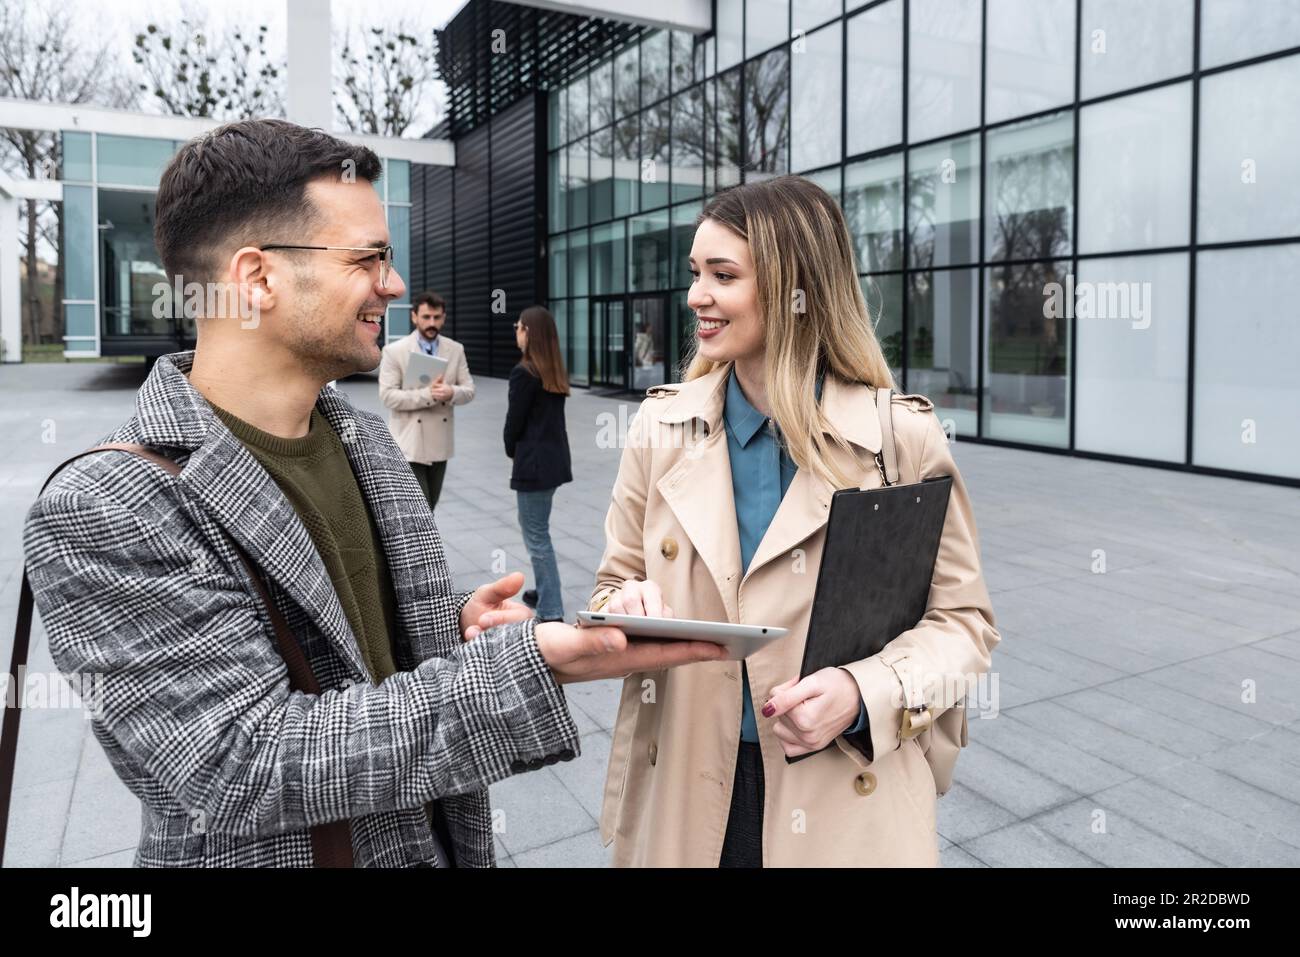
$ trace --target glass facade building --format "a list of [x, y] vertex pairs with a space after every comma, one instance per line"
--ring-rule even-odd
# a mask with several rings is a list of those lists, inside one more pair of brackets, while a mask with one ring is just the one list
[[548, 91], [545, 153], [547, 286], [575, 383], [635, 390], [676, 378], [693, 334], [685, 261], [703, 202], [720, 188], [789, 172], [812, 178], [839, 199], [850, 227], [864, 293], [900, 388], [928, 395], [956, 437], [1285, 480], [1300, 480], [1300, 323], [1284, 285], [1300, 268], [1300, 6], [1279, 0], [716, 0], [712, 34], [647, 31]]
[[[174, 319], [156, 307], [155, 285], [168, 282], [153, 242], [154, 203], [161, 173], [182, 142], [173, 140], [65, 130], [62, 137], [63, 226], [61, 247], [65, 270], [65, 354], [69, 356], [124, 355], [157, 355], [192, 346], [195, 338], [194, 319], [181, 316]], [[409, 161], [385, 158], [383, 178], [375, 184], [384, 203], [392, 238], [395, 266], [404, 277], [409, 276], [411, 206]], [[391, 339], [410, 331], [409, 291], [389, 307], [387, 334]]]

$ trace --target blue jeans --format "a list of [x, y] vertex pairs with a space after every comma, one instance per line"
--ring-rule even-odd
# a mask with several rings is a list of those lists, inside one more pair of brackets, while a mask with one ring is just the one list
[[556, 559], [549, 535], [549, 520], [555, 488], [539, 491], [516, 491], [518, 515], [525, 543], [532, 563], [538, 596], [537, 617], [542, 619], [563, 618], [564, 612], [560, 578]]

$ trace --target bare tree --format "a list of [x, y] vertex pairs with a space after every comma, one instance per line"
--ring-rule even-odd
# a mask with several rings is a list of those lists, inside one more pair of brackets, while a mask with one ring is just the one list
[[284, 61], [273, 59], [266, 46], [268, 27], [264, 24], [250, 31], [236, 27], [224, 35], [215, 35], [197, 12], [185, 13], [174, 27], [150, 22], [135, 36], [131, 57], [143, 73], [137, 87], [152, 102], [171, 114], [232, 120], [284, 114], [284, 102], [281, 77], [285, 72]]
[[409, 27], [404, 20], [389, 27], [348, 28], [344, 34], [339, 56], [335, 58], [335, 112], [342, 125], [352, 132], [388, 136], [403, 136], [417, 119], [424, 118], [423, 128], [433, 127], [443, 116], [443, 106], [430, 89], [436, 79], [436, 41], [431, 31], [419, 31]]
[[[0, 96], [47, 103], [92, 103], [112, 107], [132, 106], [133, 94], [118, 69], [107, 43], [83, 42], [87, 32], [74, 28], [72, 12], [65, 8], [40, 3], [25, 10], [16, 4], [0, 4]], [[62, 223], [62, 204], [28, 199], [22, 205], [26, 299], [27, 341], [41, 343], [44, 329], [57, 336], [63, 281], [62, 257], [56, 257], [52, 307], [47, 314], [40, 291], [39, 252], [42, 242], [57, 250]], [[61, 164], [59, 136], [56, 132], [7, 128], [0, 129], [0, 149], [5, 167], [27, 179], [54, 178]]]

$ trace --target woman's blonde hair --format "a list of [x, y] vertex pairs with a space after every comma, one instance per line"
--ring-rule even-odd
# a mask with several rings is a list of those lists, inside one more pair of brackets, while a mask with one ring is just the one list
[[[747, 241], [755, 270], [759, 308], [765, 339], [764, 371], [768, 404], [790, 456], [799, 468], [809, 468], [838, 487], [857, 487], [860, 479], [842, 474], [831, 462], [830, 452], [834, 445], [851, 452], [848, 442], [829, 424], [816, 400], [815, 385], [819, 369], [846, 382], [894, 388], [893, 377], [876, 336], [857, 275], [855, 253], [841, 208], [824, 189], [803, 177], [788, 175], [729, 188], [713, 197], [706, 205], [698, 221], [713, 220]], [[698, 354], [698, 338], [681, 377], [687, 381], [708, 374], [720, 365]]]

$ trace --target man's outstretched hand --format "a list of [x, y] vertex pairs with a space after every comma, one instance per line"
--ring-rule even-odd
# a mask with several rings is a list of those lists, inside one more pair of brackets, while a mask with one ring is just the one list
[[535, 637], [543, 657], [559, 684], [623, 677], [633, 672], [654, 671], [700, 661], [722, 660], [728, 656], [727, 648], [710, 642], [678, 640], [662, 641], [640, 639], [630, 643], [621, 629], [605, 626], [577, 627], [560, 622], [549, 622], [536, 625]]
[[520, 602], [510, 600], [519, 592], [526, 578], [522, 572], [512, 572], [493, 583], [484, 585], [475, 590], [470, 600], [461, 611], [460, 628], [463, 640], [470, 641], [488, 628], [533, 617], [533, 610]]

